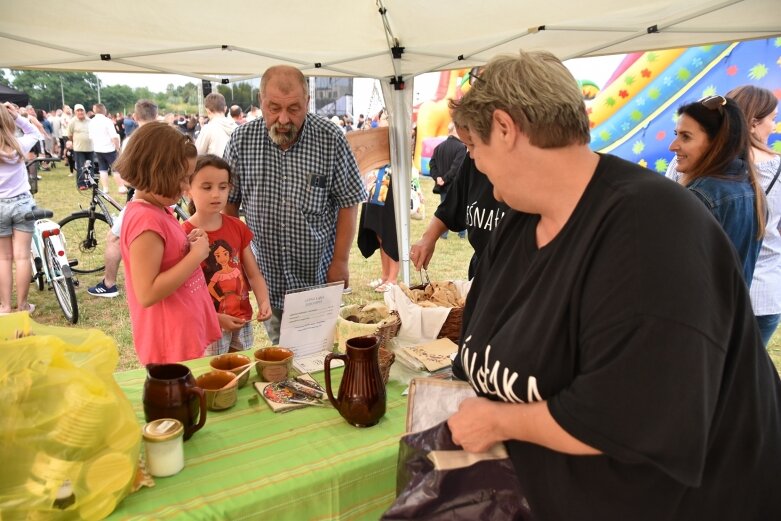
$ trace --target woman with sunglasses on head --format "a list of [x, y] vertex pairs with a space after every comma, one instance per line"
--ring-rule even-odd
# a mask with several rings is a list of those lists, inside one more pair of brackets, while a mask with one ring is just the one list
[[726, 96], [734, 100], [743, 112], [750, 134], [751, 159], [766, 197], [768, 212], [765, 234], [756, 264], [750, 289], [753, 308], [759, 327], [763, 343], [766, 347], [776, 328], [781, 317], [781, 231], [781, 184], [777, 184], [781, 167], [781, 156], [770, 148], [767, 143], [770, 135], [773, 131], [778, 110], [778, 100], [771, 90], [751, 85], [744, 85], [730, 91]]
[[744, 280], [750, 286], [761, 245], [765, 226], [765, 198], [750, 156], [749, 135], [742, 112], [734, 100], [716, 95], [680, 107], [677, 112], [676, 137], [670, 145], [670, 150], [676, 154], [677, 169], [681, 174], [678, 182], [684, 185], [702, 201], [727, 234], [736, 250], [743, 269]]

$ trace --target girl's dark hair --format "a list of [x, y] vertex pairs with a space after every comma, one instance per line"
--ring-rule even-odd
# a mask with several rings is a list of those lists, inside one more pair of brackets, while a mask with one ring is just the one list
[[743, 113], [735, 101], [725, 97], [725, 104], [705, 104], [699, 101], [681, 106], [677, 112], [679, 116], [686, 115], [698, 123], [707, 134], [710, 142], [709, 146], [697, 164], [692, 167], [690, 171], [686, 172], [687, 184], [701, 177], [723, 177], [731, 162], [737, 158], [742, 159], [746, 166], [748, 177], [755, 194], [755, 205], [758, 223], [758, 239], [764, 235], [765, 223], [765, 197], [754, 166], [751, 159], [750, 136]]
[[[193, 173], [189, 180], [191, 185], [198, 172], [203, 168], [209, 166], [219, 169], [228, 171], [228, 183], [232, 185], [233, 183], [233, 174], [229, 164], [222, 158], [213, 154], [198, 155], [195, 168]], [[194, 215], [197, 212], [193, 201], [191, 199], [188, 204], [188, 211], [190, 215]]]

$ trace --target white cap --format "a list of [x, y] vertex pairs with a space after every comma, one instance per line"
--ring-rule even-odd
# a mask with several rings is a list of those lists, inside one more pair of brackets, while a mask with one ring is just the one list
[[84, 106], [81, 104], [75, 104], [74, 107], [74, 111], [81, 110], [85, 110]]

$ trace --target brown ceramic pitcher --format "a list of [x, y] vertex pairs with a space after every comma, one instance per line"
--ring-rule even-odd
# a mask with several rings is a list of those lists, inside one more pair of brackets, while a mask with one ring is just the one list
[[[378, 356], [379, 352], [379, 339], [376, 335], [349, 338], [346, 342], [346, 355], [329, 353], [324, 360], [326, 390], [330, 401], [348, 423], [358, 427], [368, 427], [377, 424], [386, 411], [386, 395], [385, 386], [380, 372]], [[330, 368], [332, 359], [342, 359], [345, 363], [345, 367], [337, 398], [332, 394]]]
[[196, 386], [195, 380], [189, 368], [181, 364], [148, 364], [146, 368], [148, 373], [144, 386], [143, 395], [143, 402], [145, 417], [147, 422], [157, 419], [166, 418], [173, 418], [179, 420], [184, 425], [184, 440], [188, 440], [192, 435], [204, 426], [207, 412], [205, 395], [203, 390]]

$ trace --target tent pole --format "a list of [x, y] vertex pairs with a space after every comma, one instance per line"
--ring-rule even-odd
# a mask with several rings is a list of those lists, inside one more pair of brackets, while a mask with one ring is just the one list
[[389, 130], [392, 172], [393, 180], [393, 190], [400, 270], [403, 281], [409, 286], [410, 280], [409, 252], [410, 222], [410, 193], [411, 183], [410, 178], [412, 165], [411, 132], [411, 116], [413, 85], [412, 79], [406, 82], [400, 78], [390, 79], [381, 79], [384, 97], [389, 116]]

